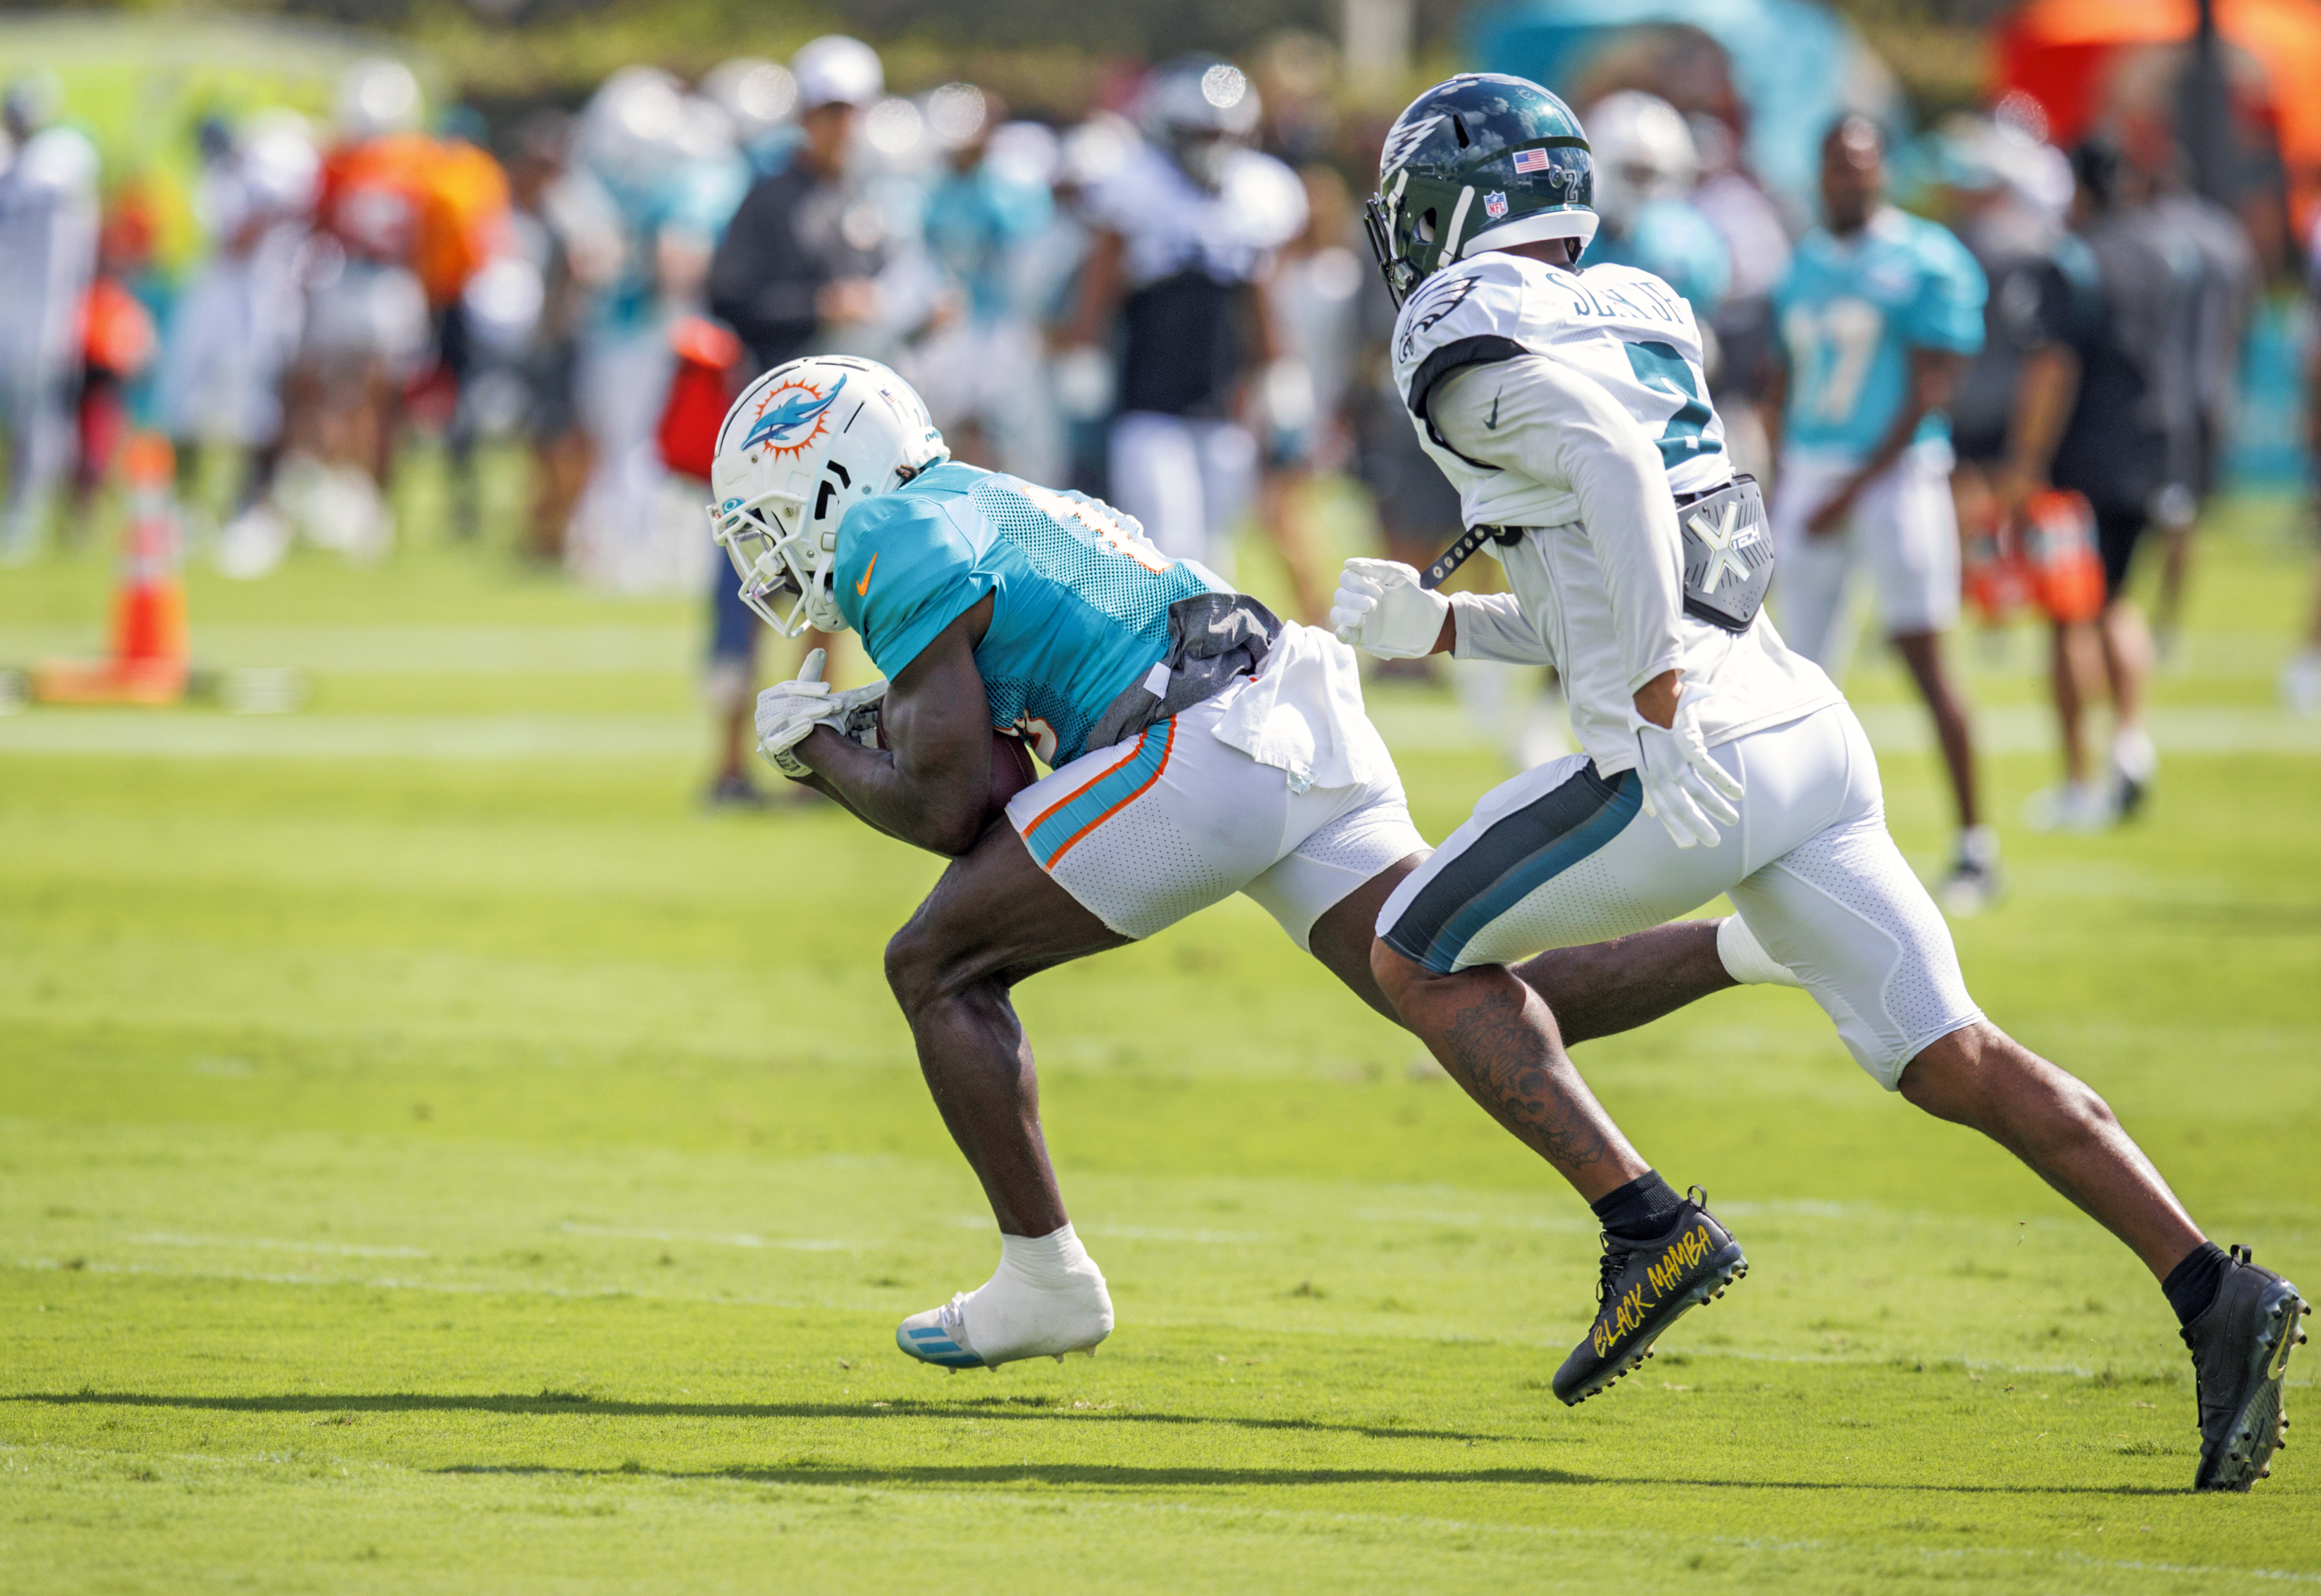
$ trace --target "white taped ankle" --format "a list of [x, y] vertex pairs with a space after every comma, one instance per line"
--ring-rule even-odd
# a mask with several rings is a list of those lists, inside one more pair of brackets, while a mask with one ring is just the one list
[[1727, 972], [1740, 984], [1765, 984], [1803, 989], [1803, 984], [1789, 968], [1770, 957], [1737, 913], [1720, 921], [1717, 935], [1717, 952]]
[[960, 1302], [962, 1326], [969, 1346], [988, 1364], [1088, 1349], [1105, 1338], [1115, 1326], [1114, 1313], [1103, 1275], [1069, 1226], [1038, 1239], [1002, 1236], [1002, 1259], [992, 1278]]

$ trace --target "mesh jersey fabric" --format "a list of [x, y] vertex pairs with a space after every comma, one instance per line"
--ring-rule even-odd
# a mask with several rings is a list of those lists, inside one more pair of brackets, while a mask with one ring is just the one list
[[848, 510], [839, 527], [833, 591], [842, 613], [881, 671], [891, 679], [904, 670], [941, 631], [988, 595], [996, 595], [992, 620], [976, 652], [996, 728], [1021, 732], [1051, 768], [1080, 756], [1090, 726], [1118, 695], [1161, 660], [1168, 644], [1168, 609], [1180, 599], [1228, 588], [1197, 562], [1171, 560], [1145, 540], [1134, 522], [1098, 501], [959, 463], [932, 468], [898, 491], [862, 500]]

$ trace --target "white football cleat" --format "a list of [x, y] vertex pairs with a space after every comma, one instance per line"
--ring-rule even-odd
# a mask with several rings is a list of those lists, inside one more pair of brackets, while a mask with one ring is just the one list
[[951, 1368], [986, 1366], [982, 1358], [967, 1344], [962, 1310], [968, 1294], [956, 1292], [950, 1302], [937, 1309], [907, 1317], [897, 1327], [897, 1343], [901, 1351], [921, 1361]]

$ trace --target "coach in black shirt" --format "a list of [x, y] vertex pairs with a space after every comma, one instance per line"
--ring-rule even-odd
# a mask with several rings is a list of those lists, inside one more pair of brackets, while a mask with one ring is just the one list
[[2074, 151], [2073, 233], [2058, 243], [2040, 296], [2038, 342], [2024, 363], [2006, 475], [2007, 500], [2016, 506], [2045, 484], [2081, 493], [2092, 506], [2105, 584], [2105, 606], [2093, 632], [2116, 717], [2111, 767], [2104, 782], [2092, 781], [2081, 720], [2096, 666], [2083, 628], [2056, 628], [2055, 686], [2068, 780], [2043, 816], [2052, 825], [2090, 829], [2133, 815], [2151, 785], [2157, 760], [2141, 718], [2153, 661], [2149, 631], [2123, 590], [2130, 562], [2162, 495], [2179, 478], [2189, 451], [2181, 428], [2192, 413], [2183, 400], [2195, 378], [2184, 360], [2198, 280], [2180, 261], [2181, 242], [2143, 196], [2126, 192], [2127, 175], [2116, 147], [2096, 139]]
[[881, 93], [883, 75], [876, 54], [855, 40], [832, 35], [802, 48], [792, 68], [798, 85], [802, 141], [787, 169], [759, 181], [742, 200], [714, 258], [708, 285], [710, 312], [734, 330], [748, 351], [748, 378], [802, 354], [824, 324], [868, 321], [876, 310], [870, 280], [883, 263], [883, 233], [873, 212], [843, 179], [848, 150], [863, 107]]

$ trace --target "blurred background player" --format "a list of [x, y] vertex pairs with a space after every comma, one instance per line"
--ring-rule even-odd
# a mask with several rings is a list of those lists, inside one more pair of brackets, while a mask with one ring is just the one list
[[[859, 196], [849, 178], [849, 158], [862, 112], [883, 93], [883, 68], [876, 52], [854, 39], [831, 34], [802, 47], [790, 66], [801, 134], [784, 169], [755, 182], [741, 203], [709, 267], [708, 309], [742, 341], [744, 381], [817, 346], [841, 341], [840, 329], [871, 323], [878, 315], [877, 275], [885, 263], [882, 235], [847, 224]], [[721, 566], [710, 575], [712, 626], [705, 695], [719, 720], [715, 770], [707, 796], [710, 804], [751, 806], [763, 801], [743, 767], [756, 687], [759, 624]], [[807, 646], [833, 647], [834, 640], [815, 634]]]
[[60, 123], [62, 89], [52, 76], [37, 72], [10, 83], [0, 104], [0, 432], [5, 435], [6, 499], [0, 510], [0, 563], [21, 563], [41, 552], [50, 499], [71, 463], [74, 436], [70, 406], [81, 363], [80, 310], [95, 269], [98, 228], [96, 150], [80, 132]]
[[[2119, 150], [2100, 137], [2082, 143], [2071, 157], [2075, 181], [2071, 234], [2061, 242], [2041, 304], [2041, 333], [2020, 374], [2001, 497], [2011, 512], [2046, 487], [2077, 491], [2092, 507], [2105, 597], [2095, 622], [2053, 626], [2052, 678], [2065, 767], [2063, 786], [2034, 797], [2031, 821], [2042, 828], [2097, 829], [2136, 812], [2156, 774], [2156, 752], [2143, 720], [2153, 663], [2151, 635], [2124, 587], [2134, 555], [2180, 457], [2167, 393], [2171, 342], [2179, 338], [2193, 287], [2175, 264], [2177, 238], [2158, 213], [2130, 197]], [[2099, 678], [2109, 689], [2115, 719], [2109, 769], [2100, 782], [2094, 775], [2084, 725], [2087, 700]]]
[[697, 534], [701, 494], [672, 479], [657, 436], [678, 363], [671, 331], [686, 317], [702, 313], [715, 251], [750, 184], [749, 171], [724, 112], [658, 68], [630, 67], [612, 74], [582, 112], [574, 148], [572, 267], [590, 290], [577, 351], [575, 402], [595, 458], [567, 534], [567, 564], [589, 585], [615, 593], [698, 588], [708, 570]]
[[1308, 620], [1327, 614], [1329, 560], [1312, 497], [1318, 472], [1342, 467], [1349, 451], [1342, 417], [1353, 369], [1362, 286], [1370, 275], [1352, 248], [1355, 212], [1343, 179], [1334, 168], [1317, 160], [1298, 169], [1306, 204], [1306, 225], [1282, 249], [1262, 290], [1279, 350], [1261, 378], [1255, 412], [1260, 433], [1259, 515], [1287, 567], [1296, 610]]
[[538, 286], [539, 307], [514, 367], [522, 388], [522, 426], [532, 461], [532, 497], [522, 552], [533, 561], [551, 563], [563, 557], [565, 532], [588, 476], [594, 452], [575, 406], [579, 329], [587, 298], [574, 258], [574, 242], [586, 224], [571, 214], [580, 201], [569, 176], [573, 124], [570, 116], [551, 108], [530, 114], [514, 130], [508, 168], [511, 203], [507, 246], [510, 255], [526, 261]]
[[[1689, 198], [1700, 180], [1700, 160], [1692, 132], [1676, 107], [1654, 95], [1631, 89], [1607, 95], [1587, 108], [1581, 117], [1596, 163], [1596, 204], [1600, 225], [1583, 259], [1583, 267], [1606, 262], [1632, 266], [1656, 275], [1687, 299], [1705, 333], [1709, 331], [1731, 282], [1732, 266], [1724, 237]], [[1706, 364], [1714, 384], [1720, 360], [1711, 333]]]
[[1148, 536], [1172, 558], [1197, 560], [1232, 580], [1231, 530], [1251, 498], [1258, 463], [1256, 441], [1244, 420], [1251, 397], [1245, 390], [1282, 351], [1263, 290], [1277, 251], [1306, 226], [1305, 189], [1287, 166], [1248, 147], [1261, 114], [1257, 92], [1238, 68], [1211, 57], [1192, 55], [1156, 68], [1139, 96], [1142, 139], [1083, 195], [1093, 238], [1066, 347], [1103, 349], [1117, 312], [1124, 333], [1109, 447], [1110, 498], [1143, 524]]
[[920, 208], [925, 250], [943, 278], [944, 297], [936, 325], [907, 360], [909, 371], [958, 458], [1034, 480], [1051, 480], [1060, 465], [1042, 368], [1045, 351], [1016, 265], [1024, 242], [1048, 227], [1057, 151], [1053, 133], [1035, 123], [1005, 123], [1005, 104], [971, 83], [953, 82], [928, 96], [924, 121], [940, 150], [938, 172]]
[[[2321, 583], [2316, 581], [2310, 618], [2301, 648], [2282, 669], [2278, 686], [2281, 700], [2293, 712], [2309, 717], [2321, 717]], [[2301, 352], [2307, 405], [2306, 446], [2315, 468], [2321, 468], [2321, 333], [2308, 329], [2306, 347]], [[2308, 241], [2304, 264], [2306, 294], [2308, 300], [2321, 299], [2321, 218], [2317, 218]], [[2321, 532], [2321, 497], [2307, 502], [2307, 533]]]
[[[380, 558], [392, 545], [396, 526], [387, 497], [403, 424], [404, 394], [429, 355], [432, 336], [428, 293], [414, 266], [420, 242], [426, 155], [418, 130], [423, 105], [416, 78], [401, 61], [378, 58], [351, 67], [341, 81], [335, 114], [337, 140], [323, 158], [315, 215], [317, 233], [299, 350], [288, 379], [283, 461], [271, 495], [281, 515], [310, 542], [360, 558]], [[231, 570], [255, 575], [271, 562], [254, 543], [221, 550]]]
[[1852, 643], [1848, 593], [1856, 567], [1866, 566], [1875, 584], [1880, 622], [1931, 711], [1952, 790], [1959, 830], [1952, 863], [1937, 894], [1951, 913], [1976, 913], [1998, 892], [1998, 834], [1982, 819], [1967, 707], [1943, 664], [1940, 636], [1956, 622], [1961, 598], [1960, 542], [1949, 481], [1952, 459], [1944, 412], [1966, 359], [1981, 346], [1985, 281], [1973, 259], [1946, 230], [1885, 204], [1885, 135], [1870, 118], [1849, 114], [1822, 141], [1821, 187], [1825, 224], [1803, 239], [1773, 302], [1784, 359], [1774, 381], [1779, 467], [1770, 517], [1779, 561], [1775, 586], [1782, 632], [1792, 646], [1842, 681]]
[[282, 387], [302, 336], [311, 211], [316, 196], [320, 159], [304, 119], [290, 112], [269, 112], [239, 129], [221, 115], [205, 117], [196, 134], [204, 165], [194, 192], [194, 214], [213, 250], [174, 308], [158, 399], [163, 424], [175, 441], [181, 484], [192, 488], [206, 449], [226, 449], [239, 454], [236, 504], [223, 546], [263, 551], [269, 565], [291, 535], [269, 497], [283, 433]]
[[1968, 363], [1951, 398], [1949, 415], [1954, 456], [1953, 497], [1961, 532], [1981, 561], [1998, 561], [2012, 506], [2004, 501], [2004, 470], [2024, 360], [2047, 336], [2043, 311], [2072, 190], [2068, 162], [2062, 153], [2012, 123], [1977, 115], [1960, 115], [1946, 121], [1938, 136], [1939, 177], [1959, 238], [1974, 256], [1987, 280], [1983, 346]]
[[2140, 106], [2120, 119], [2121, 150], [2133, 183], [2153, 214], [2155, 235], [2166, 239], [2177, 277], [2193, 278], [2176, 316], [2171, 378], [2171, 481], [2153, 507], [2165, 540], [2153, 623], [2156, 653], [2168, 657], [2179, 634], [2199, 515], [2217, 488], [2222, 458], [2234, 433], [2244, 343], [2260, 282], [2257, 257], [2246, 226], [2235, 212], [2190, 188], [2189, 160], [2166, 114], [2157, 106]]

